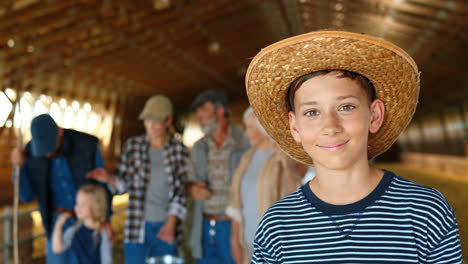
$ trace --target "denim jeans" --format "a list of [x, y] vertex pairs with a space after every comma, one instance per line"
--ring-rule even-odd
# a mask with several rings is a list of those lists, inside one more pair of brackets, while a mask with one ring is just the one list
[[197, 264], [228, 264], [235, 263], [231, 255], [231, 246], [230, 242], [231, 230], [231, 221], [218, 221], [203, 219], [202, 243], [203, 249], [203, 258], [197, 260]]
[[165, 222], [161, 221], [162, 222], [145, 222], [145, 236], [144, 243], [125, 243], [124, 245], [125, 259], [127, 264], [144, 264], [147, 257], [154, 256], [173, 255], [177, 255], [177, 246], [174, 244], [170, 244], [163, 241], [156, 237], [159, 231]]

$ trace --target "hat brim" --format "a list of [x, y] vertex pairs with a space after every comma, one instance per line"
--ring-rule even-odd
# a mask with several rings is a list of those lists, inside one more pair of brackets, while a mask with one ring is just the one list
[[409, 123], [415, 111], [418, 100], [419, 90], [419, 72], [416, 64], [410, 56], [400, 48], [386, 41], [373, 37], [354, 33], [338, 31], [317, 31], [289, 38], [271, 45], [261, 50], [254, 58], [250, 64], [246, 74], [246, 87], [249, 100], [259, 121], [268, 133], [284, 152], [296, 160], [309, 165], [313, 165], [313, 161], [300, 144], [296, 143], [291, 134], [288, 118], [287, 91], [292, 82], [303, 75], [313, 72], [324, 70], [346, 70], [358, 73], [368, 78], [373, 84], [376, 90], [376, 96], [385, 103], [385, 118], [381, 128], [377, 133], [369, 135], [368, 145], [368, 159], [372, 158], [386, 151], [397, 139], [400, 134]]
[[139, 119], [145, 121], [145, 120], [149, 120], [156, 123], [160, 123], [165, 121], [167, 120], [169, 116], [167, 115], [161, 116], [157, 116], [153, 114], [145, 113], [143, 113], [139, 115]]

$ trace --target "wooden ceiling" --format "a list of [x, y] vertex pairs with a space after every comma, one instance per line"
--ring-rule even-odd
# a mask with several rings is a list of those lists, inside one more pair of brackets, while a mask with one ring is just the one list
[[325, 28], [344, 29], [373, 35], [384, 38], [400, 46], [412, 55], [422, 72], [422, 87], [418, 114], [423, 115], [447, 106], [468, 101], [468, 84], [466, 76], [468, 72], [468, 2], [461, 0], [0, 0], [0, 78], [4, 87], [14, 85], [59, 93], [63, 90], [79, 94], [117, 93], [128, 98], [144, 98], [159, 93], [167, 93], [179, 106], [185, 106], [201, 91], [208, 88], [221, 88], [226, 90], [234, 103], [246, 103], [244, 75], [251, 58], [263, 47], [281, 39], [313, 30]]

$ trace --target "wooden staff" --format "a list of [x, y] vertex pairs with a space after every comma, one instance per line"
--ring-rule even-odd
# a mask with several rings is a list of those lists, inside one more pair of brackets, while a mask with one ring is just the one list
[[[14, 170], [15, 175], [14, 186], [14, 193], [13, 216], [13, 240], [14, 264], [19, 264], [19, 259], [18, 236], [18, 219], [19, 195], [20, 173], [20, 169], [21, 169], [19, 165], [15, 165]], [[22, 148], [23, 146], [22, 137], [22, 133], [21, 129], [22, 127], [20, 105], [20, 100], [17, 100], [15, 106], [18, 110], [17, 114], [21, 117], [20, 118], [17, 139], [17, 146]]]

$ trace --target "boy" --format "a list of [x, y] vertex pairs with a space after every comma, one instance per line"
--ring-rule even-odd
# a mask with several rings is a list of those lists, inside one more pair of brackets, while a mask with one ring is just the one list
[[393, 173], [370, 166], [368, 160], [387, 150], [410, 121], [416, 107], [419, 90], [419, 74], [416, 64], [409, 55], [393, 44], [376, 38], [353, 33], [336, 31], [318, 31], [280, 41], [262, 50], [251, 62], [246, 77], [247, 94], [259, 120], [270, 135], [286, 153], [297, 160], [316, 168], [316, 177], [298, 190], [269, 208], [258, 227], [254, 244], [255, 248], [252, 263], [462, 263], [461, 249], [458, 229], [454, 214], [444, 197], [437, 191], [408, 181]]

